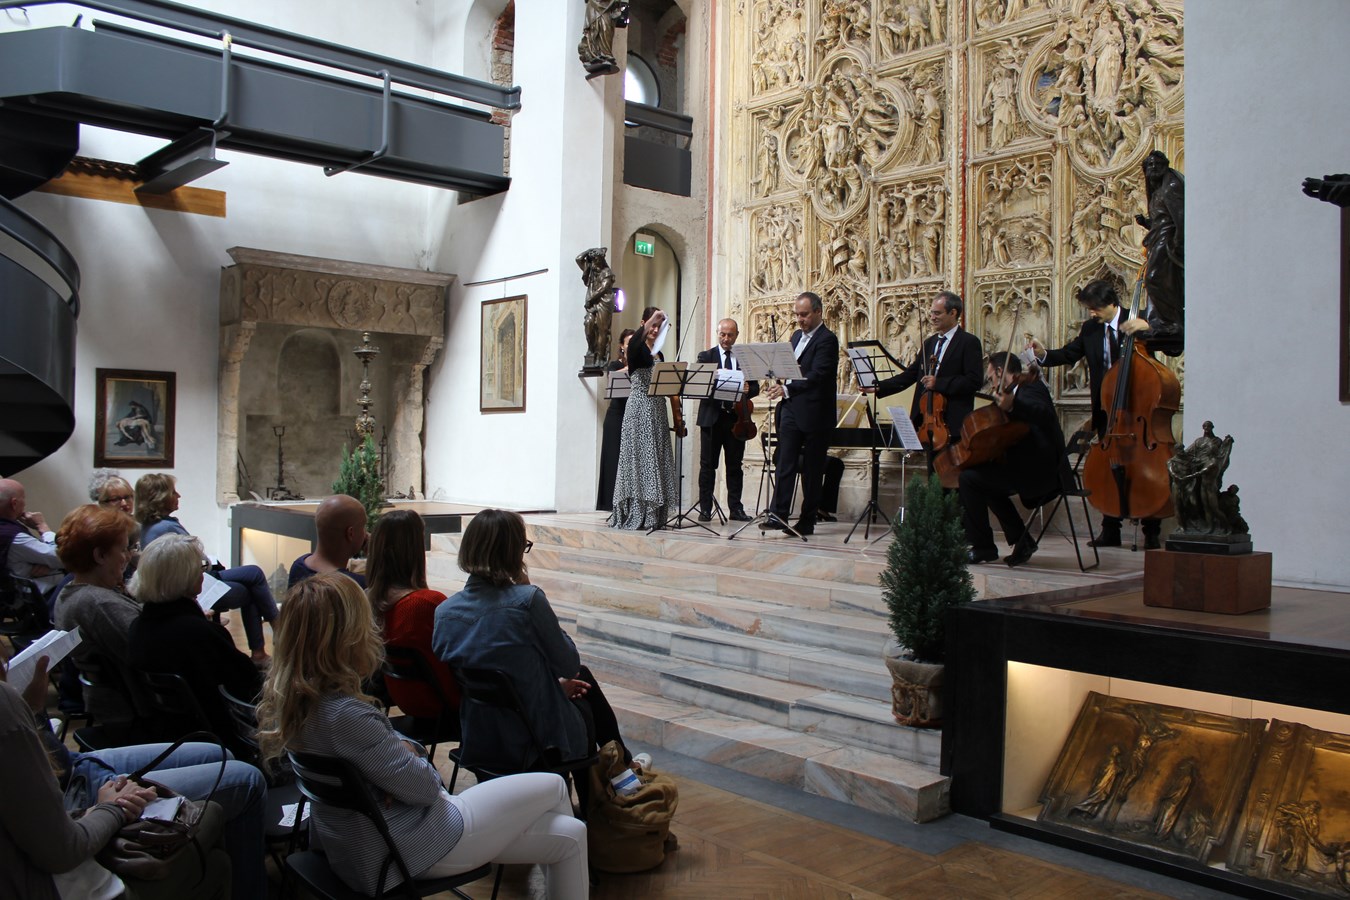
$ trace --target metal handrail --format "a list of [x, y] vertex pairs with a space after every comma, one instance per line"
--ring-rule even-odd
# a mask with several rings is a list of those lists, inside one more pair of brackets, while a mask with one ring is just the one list
[[73, 5], [122, 16], [158, 26], [219, 40], [227, 33], [236, 44], [310, 63], [338, 68], [377, 78], [385, 71], [398, 83], [467, 101], [508, 110], [520, 109], [520, 86], [505, 87], [393, 58], [162, 0], [76, 0], [73, 4], [66, 0], [0, 0], [0, 9], [54, 5]]
[[65, 301], [71, 308], [73, 314], [77, 319], [80, 312], [79, 288], [80, 274], [78, 265], [74, 257], [64, 245], [37, 220], [4, 197], [0, 197], [0, 233], [13, 239], [36, 255], [53, 270], [69, 290], [71, 296]]
[[693, 121], [692, 117], [664, 109], [631, 101], [625, 101], [625, 121], [629, 124], [650, 127], [684, 137], [693, 137]]

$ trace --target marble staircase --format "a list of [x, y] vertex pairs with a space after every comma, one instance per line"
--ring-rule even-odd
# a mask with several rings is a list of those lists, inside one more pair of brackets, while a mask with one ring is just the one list
[[[527, 516], [534, 546], [529, 558], [531, 580], [543, 589], [618, 713], [623, 732], [637, 740], [910, 821], [927, 821], [947, 813], [948, 780], [938, 772], [941, 732], [898, 726], [890, 714], [890, 678], [880, 655], [889, 633], [877, 578], [884, 564], [885, 540], [866, 551], [860, 534], [847, 546], [841, 543], [848, 526], [827, 526], [840, 534], [808, 543], [748, 531], [734, 542], [697, 530], [648, 535], [605, 529], [602, 517], [582, 515]], [[1012, 571], [1000, 566], [972, 568], [982, 596], [1001, 596], [1085, 583], [1079, 573]], [[463, 582], [454, 560], [458, 536], [436, 535], [427, 571], [433, 586], [449, 592]]]

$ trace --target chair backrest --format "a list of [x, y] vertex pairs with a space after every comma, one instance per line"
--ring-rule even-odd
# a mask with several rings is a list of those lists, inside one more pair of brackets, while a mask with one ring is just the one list
[[254, 750], [254, 757], [248, 761], [256, 766], [260, 756], [260, 749], [257, 738], [256, 713], [256, 704], [241, 700], [230, 693], [224, 685], [219, 685], [218, 689], [235, 729], [236, 735], [240, 743]]
[[498, 709], [519, 719], [528, 735], [535, 759], [557, 763], [557, 749], [550, 753], [535, 731], [526, 712], [525, 707], [509, 676], [501, 670], [480, 668], [458, 668], [453, 671], [462, 691], [461, 712], [473, 703]]
[[39, 585], [31, 579], [15, 575], [5, 570], [0, 570], [0, 621], [8, 623], [4, 632], [13, 635], [41, 635], [51, 627], [44, 595]]
[[377, 883], [379, 895], [383, 893], [385, 879], [391, 865], [396, 865], [405, 883], [410, 883], [412, 878], [389, 830], [380, 807], [369, 784], [349, 761], [340, 758], [290, 751], [287, 755], [296, 776], [298, 788], [303, 796], [313, 804], [354, 811], [366, 817], [372, 822], [384, 841], [387, 852]]
[[213, 731], [213, 727], [209, 718], [201, 706], [190, 685], [181, 675], [170, 673], [154, 673], [139, 671], [135, 674], [145, 689], [157, 712], [173, 718], [193, 721], [196, 730]]
[[433, 695], [440, 705], [440, 715], [456, 711], [457, 704], [446, 695], [439, 678], [421, 651], [414, 648], [394, 645], [386, 645], [385, 675], [387, 679], [402, 681], [424, 685]]

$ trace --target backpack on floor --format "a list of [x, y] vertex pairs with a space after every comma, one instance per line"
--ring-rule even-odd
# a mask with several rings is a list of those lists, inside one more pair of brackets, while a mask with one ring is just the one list
[[589, 771], [590, 797], [587, 821], [589, 864], [597, 870], [612, 873], [631, 873], [653, 868], [661, 864], [665, 858], [671, 822], [678, 804], [678, 789], [671, 777], [646, 770], [637, 775], [641, 784], [636, 793], [625, 796], [617, 793], [610, 779], [629, 768], [624, 764], [622, 751], [617, 742], [610, 742], [600, 749], [599, 760]]

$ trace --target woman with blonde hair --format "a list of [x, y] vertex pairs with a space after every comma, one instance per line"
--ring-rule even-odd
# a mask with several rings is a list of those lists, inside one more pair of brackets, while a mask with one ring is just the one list
[[[213, 572], [214, 576], [226, 584], [228, 591], [211, 609], [218, 612], [239, 608], [252, 660], [262, 665], [268, 660], [263, 629], [263, 622], [273, 623], [279, 612], [263, 571], [253, 564]], [[191, 535], [172, 514], [178, 509], [180, 497], [174, 477], [161, 473], [150, 473], [138, 479], [135, 489], [135, 515], [142, 528], [141, 541], [142, 551], [165, 534]]]
[[[447, 793], [421, 746], [400, 738], [361, 684], [378, 670], [384, 653], [367, 598], [350, 578], [332, 572], [298, 582], [286, 595], [275, 631], [274, 658], [259, 707], [259, 737], [264, 759], [272, 761], [288, 751], [346, 759], [384, 798], [384, 817], [394, 841], [415, 878], [437, 878], [463, 873], [486, 863], [541, 863], [546, 867], [547, 897], [568, 900], [588, 897], [586, 826], [572, 816], [565, 780], [549, 772], [509, 776], [475, 785], [455, 797]], [[357, 812], [315, 804], [312, 825], [336, 873], [352, 888], [370, 895], [396, 886], [402, 877], [392, 866], [383, 884], [378, 884], [386, 850], [374, 824]]]

